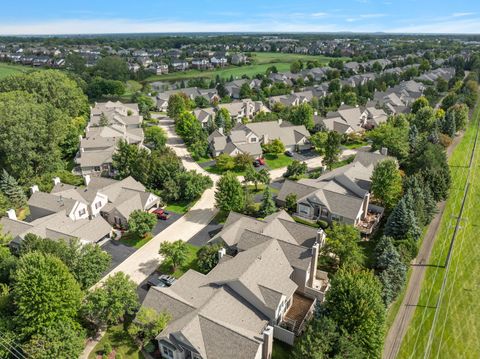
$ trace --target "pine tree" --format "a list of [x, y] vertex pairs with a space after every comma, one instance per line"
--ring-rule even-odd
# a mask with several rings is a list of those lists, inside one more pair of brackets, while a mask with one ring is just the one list
[[4, 169], [2, 174], [0, 178], [0, 191], [2, 191], [4, 195], [8, 198], [11, 203], [15, 208], [19, 208], [26, 205], [27, 200], [24, 192], [22, 188], [18, 183], [14, 177], [12, 176]]
[[276, 211], [276, 207], [270, 192], [270, 186], [266, 185], [263, 193], [263, 197], [260, 209], [260, 216], [265, 217], [275, 212]]
[[375, 247], [376, 267], [381, 270], [378, 275], [378, 277], [383, 286], [382, 293], [382, 297], [386, 305], [392, 302], [398, 294], [405, 282], [406, 278], [406, 265], [402, 262], [401, 257], [395, 246], [392, 238], [384, 236], [379, 241]]
[[419, 133], [417, 128], [413, 123], [410, 127], [409, 132], [408, 139], [410, 147], [410, 151], [413, 152], [417, 147], [418, 143], [418, 139]]
[[407, 206], [407, 200], [404, 196], [398, 203], [388, 218], [384, 231], [385, 235], [390, 236], [397, 240], [410, 238], [416, 240], [420, 237], [421, 231], [418, 225], [418, 222], [413, 211]]

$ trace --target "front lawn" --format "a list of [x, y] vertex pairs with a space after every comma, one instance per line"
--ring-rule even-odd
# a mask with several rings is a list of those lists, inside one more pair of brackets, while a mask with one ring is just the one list
[[103, 355], [104, 345], [108, 342], [117, 355], [114, 357], [119, 357], [123, 359], [145, 359], [138, 347], [134, 341], [124, 329], [122, 324], [120, 324], [109, 328], [104, 336], [101, 340], [95, 347], [93, 351], [89, 354], [88, 359], [96, 359], [99, 354], [101, 358], [102, 353]]
[[293, 158], [289, 157], [284, 154], [270, 154], [268, 153], [264, 155], [265, 160], [268, 167], [273, 170], [274, 169], [282, 168], [288, 166], [292, 161], [293, 163]]
[[144, 245], [153, 238], [152, 234], [150, 233], [143, 237], [141, 237], [137, 235], [130, 232], [125, 232], [119, 240], [119, 242], [128, 246], [138, 249]]
[[180, 214], [184, 214], [189, 211], [192, 206], [198, 201], [196, 200], [192, 201], [180, 201], [171, 203], [166, 206], [165, 209], [168, 212], [172, 212]]
[[347, 143], [343, 144], [343, 148], [344, 147], [348, 149], [355, 149], [366, 146], [369, 144], [367, 141], [361, 140], [357, 140], [359, 141], [348, 141]]
[[184, 265], [178, 268], [172, 273], [172, 266], [168, 263], [162, 262], [158, 268], [158, 271], [164, 274], [172, 275], [176, 278], [180, 278], [184, 273], [190, 269], [198, 270], [197, 263], [197, 253], [201, 247], [194, 246], [188, 243], [186, 243], [188, 250], [187, 259]]
[[226, 170], [220, 169], [217, 165], [213, 165], [211, 166], [205, 167], [204, 170], [210, 173], [218, 175], [222, 175], [226, 173], [227, 172], [232, 172], [236, 175], [239, 176], [243, 176], [245, 175], [245, 171], [240, 169], [235, 168], [230, 170]]

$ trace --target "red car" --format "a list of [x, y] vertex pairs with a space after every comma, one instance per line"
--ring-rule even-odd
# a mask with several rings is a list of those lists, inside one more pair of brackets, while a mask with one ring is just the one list
[[158, 218], [162, 220], [166, 220], [170, 217], [170, 213], [166, 212], [162, 212], [164, 213], [160, 215], [157, 215]]
[[158, 217], [164, 214], [165, 211], [163, 209], [159, 208], [156, 209], [150, 213], [153, 213], [154, 214]]

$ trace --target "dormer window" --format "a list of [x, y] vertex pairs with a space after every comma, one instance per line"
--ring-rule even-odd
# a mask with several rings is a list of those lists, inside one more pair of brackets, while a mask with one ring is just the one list
[[79, 210], [78, 215], [80, 216], [84, 216], [86, 213], [86, 211], [84, 207], [83, 209]]

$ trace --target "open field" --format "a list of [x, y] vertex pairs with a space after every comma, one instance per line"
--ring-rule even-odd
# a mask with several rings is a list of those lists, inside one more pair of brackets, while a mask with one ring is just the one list
[[31, 67], [29, 66], [18, 65], [6, 63], [0, 63], [0, 79], [11, 75], [22, 73], [26, 73], [35, 70]]
[[[422, 286], [420, 298], [413, 317], [400, 349], [399, 358], [474, 358], [480, 356], [480, 342], [478, 338], [480, 330], [478, 297], [480, 293], [480, 247], [477, 242], [480, 237], [480, 210], [478, 206], [480, 195], [480, 146], [476, 146], [471, 166], [469, 166], [479, 123], [480, 110], [478, 106], [463, 140], [455, 150], [449, 162], [452, 175], [452, 188], [442, 219]], [[466, 197], [464, 207], [451, 257], [450, 267], [444, 268], [445, 263], [461, 207], [467, 182], [470, 184]], [[440, 297], [443, 279], [446, 278], [443, 294]], [[438, 304], [437, 318], [433, 327], [435, 311]]]
[[[218, 75], [222, 78], [228, 79], [232, 76], [239, 79], [242, 75], [246, 75], [252, 77], [260, 73], [264, 74], [267, 69], [271, 66], [275, 66], [279, 72], [289, 71], [291, 63], [297, 60], [301, 60], [305, 62], [310, 60], [312, 61], [316, 60], [323, 64], [327, 64], [332, 58], [324, 56], [317, 56], [281, 53], [252, 53], [253, 63], [249, 65], [241, 66], [230, 66], [213, 70], [204, 71], [196, 70], [190, 70], [183, 72], [175, 72], [164, 75], [157, 75], [151, 76], [145, 80], [149, 82], [156, 81], [166, 81], [185, 80], [195, 78], [202, 78], [213, 79]], [[345, 60], [346, 58], [341, 58]]]

